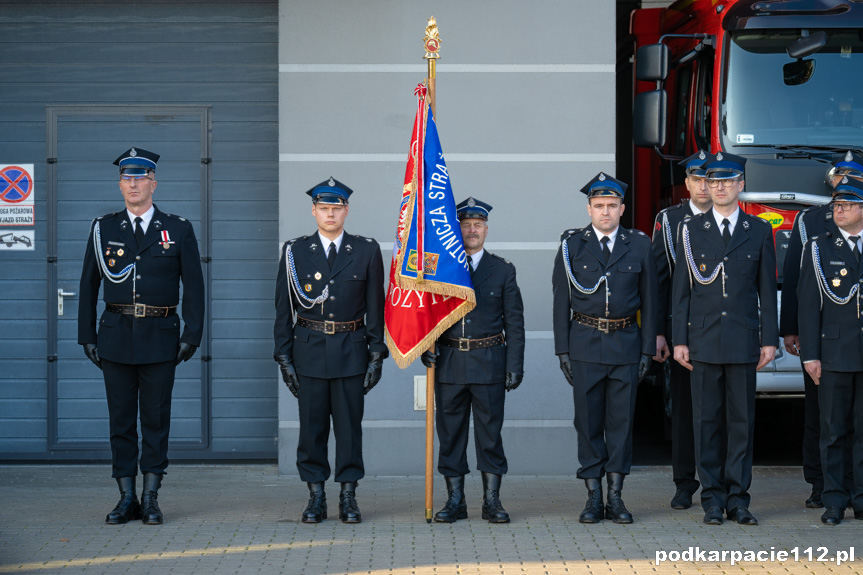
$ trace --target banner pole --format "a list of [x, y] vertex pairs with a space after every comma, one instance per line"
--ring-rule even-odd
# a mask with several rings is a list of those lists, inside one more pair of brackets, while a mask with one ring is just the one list
[[[426, 372], [426, 450], [425, 473], [425, 517], [427, 523], [431, 523], [433, 510], [433, 480], [434, 444], [434, 393], [435, 367], [429, 367]], [[424, 57], [428, 63], [427, 93], [430, 98], [430, 105], [433, 116], [436, 120], [436, 95], [435, 91], [436, 77], [436, 61], [439, 57], [440, 40], [435, 18], [431, 16], [428, 20], [425, 32], [424, 43], [426, 53]], [[434, 341], [429, 349], [433, 354], [436, 350]], [[417, 161], [423, 161], [421, 157]]]

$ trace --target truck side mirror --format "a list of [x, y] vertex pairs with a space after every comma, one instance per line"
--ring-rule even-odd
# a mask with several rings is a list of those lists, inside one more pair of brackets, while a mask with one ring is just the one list
[[665, 90], [656, 90], [637, 94], [635, 98], [633, 120], [633, 141], [636, 146], [645, 147], [664, 147], [666, 140], [667, 94]]
[[667, 78], [669, 65], [669, 48], [664, 44], [644, 45], [637, 50], [636, 59], [636, 79], [642, 81], [663, 81]]

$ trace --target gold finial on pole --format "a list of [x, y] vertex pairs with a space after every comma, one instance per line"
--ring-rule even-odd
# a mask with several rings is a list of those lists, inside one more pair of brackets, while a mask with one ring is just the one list
[[436, 61], [440, 56], [439, 52], [441, 44], [436, 19], [432, 15], [428, 20], [423, 41], [426, 52], [424, 57], [428, 62], [428, 91], [432, 113], [436, 115], [436, 96], [435, 91]]

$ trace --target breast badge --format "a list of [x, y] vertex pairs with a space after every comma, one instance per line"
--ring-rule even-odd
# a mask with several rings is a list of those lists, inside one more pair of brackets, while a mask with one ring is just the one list
[[[316, 280], [320, 280], [322, 278], [322, 274], [320, 272], [316, 272], [314, 276], [314, 277]], [[309, 291], [308, 289], [305, 291]]]
[[304, 289], [306, 292], [310, 292], [312, 289], [312, 284], [308, 283], [304, 285]]
[[123, 249], [121, 248], [122, 249], [118, 249], [116, 253], [118, 254], [116, 255], [122, 257], [124, 254], [125, 253]]
[[833, 278], [831, 284], [832, 282], [832, 286], [836, 288], [840, 287], [841, 283], [841, 279], [839, 278]]
[[840, 276], [846, 276], [848, 272], [847, 273], [847, 269], [843, 268], [839, 271]]
[[706, 264], [702, 263], [699, 266], [699, 271], [702, 272], [706, 272], [707, 268]]

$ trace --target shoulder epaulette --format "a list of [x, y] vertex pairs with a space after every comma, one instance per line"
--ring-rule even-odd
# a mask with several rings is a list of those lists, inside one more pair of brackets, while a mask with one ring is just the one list
[[122, 212], [123, 211], [117, 211], [119, 212], [114, 212], [99, 216], [95, 218], [95, 221], [101, 221], [101, 220], [116, 216]]
[[361, 235], [351, 234], [355, 237], [360, 240], [364, 240], [367, 242], [371, 243], [375, 243], [377, 241], [373, 238], [362, 236]]
[[298, 241], [308, 239], [309, 235], [304, 235], [306, 236], [302, 236], [288, 240], [286, 243], [291, 245]]
[[489, 252], [486, 253], [488, 253], [497, 259], [502, 261], [503, 262], [508, 265], [513, 265], [510, 261], [503, 257], [493, 253]]
[[561, 234], [560, 239], [563, 240], [568, 239], [568, 238], [581, 233], [583, 229], [579, 228], [575, 228], [573, 229], [569, 229], [565, 231]]
[[186, 218], [173, 214], [165, 212], [162, 213], [167, 217], [178, 220], [178, 221], [185, 222], [187, 221]]

